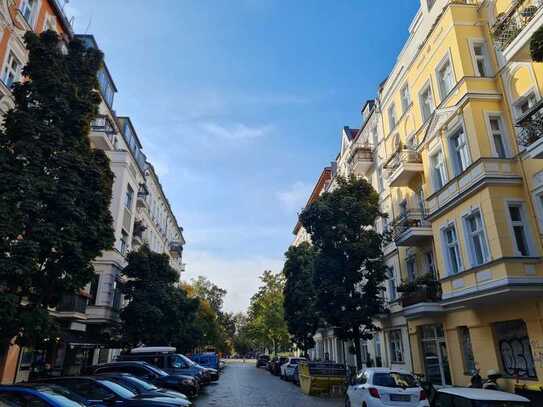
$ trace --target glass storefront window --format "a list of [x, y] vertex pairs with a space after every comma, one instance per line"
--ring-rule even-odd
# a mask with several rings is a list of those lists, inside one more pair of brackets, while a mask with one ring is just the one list
[[447, 385], [452, 383], [451, 378], [448, 360], [447, 346], [444, 335], [444, 331], [442, 325], [425, 325], [420, 328], [421, 345], [424, 359], [426, 380], [438, 385]]
[[470, 333], [469, 328], [465, 326], [458, 327], [460, 342], [462, 351], [464, 366], [464, 374], [474, 374], [476, 369], [474, 356], [471, 341]]

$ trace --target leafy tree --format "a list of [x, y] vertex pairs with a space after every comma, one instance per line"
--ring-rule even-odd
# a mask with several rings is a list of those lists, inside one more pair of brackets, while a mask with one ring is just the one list
[[274, 274], [270, 271], [265, 271], [260, 278], [263, 284], [251, 299], [248, 315], [247, 330], [249, 336], [258, 347], [273, 349], [275, 354], [280, 349], [288, 348], [290, 343], [286, 322], [284, 318], [283, 297], [284, 280], [281, 274]]
[[224, 301], [224, 297], [226, 294], [228, 292], [210, 281], [210, 280], [203, 276], [198, 276], [197, 278], [192, 280], [191, 284], [194, 291], [197, 296], [205, 300], [213, 309], [217, 315], [221, 314]]
[[291, 246], [286, 253], [286, 261], [284, 265], [283, 272], [286, 281], [284, 289], [284, 302], [285, 318], [289, 332], [292, 336], [294, 341], [305, 353], [314, 346], [313, 335], [318, 327], [319, 319], [317, 310], [315, 306], [316, 301], [313, 283], [313, 265], [315, 258], [315, 249], [309, 244], [304, 242], [298, 246]]
[[128, 280], [123, 288], [123, 292], [129, 303], [121, 312], [123, 337], [127, 344], [133, 346], [142, 343], [146, 345], [171, 345], [185, 348], [192, 346], [196, 335], [193, 325], [196, 318], [199, 304], [198, 300], [189, 298], [184, 289], [175, 287], [179, 275], [169, 264], [169, 256], [151, 251], [148, 246], [144, 245], [136, 252], [129, 253], [127, 257], [128, 264], [122, 272]]
[[530, 43], [530, 51], [532, 59], [536, 62], [543, 62], [543, 28], [540, 27], [532, 36]]
[[326, 192], [300, 214], [300, 221], [310, 235], [313, 244], [317, 252], [314, 265], [313, 281], [317, 297], [316, 306], [321, 316], [330, 324], [339, 328], [340, 337], [354, 341], [357, 361], [357, 365], [361, 366], [361, 358], [360, 339], [372, 339], [372, 333], [379, 329], [374, 323], [377, 316], [385, 312], [382, 284], [386, 277], [386, 268], [383, 257], [382, 248], [383, 236], [376, 232], [373, 226], [378, 218], [383, 216], [379, 209], [379, 196], [366, 180], [352, 177], [348, 179], [338, 177], [337, 188], [330, 192]]
[[109, 209], [112, 191], [113, 175], [109, 167], [109, 161], [103, 151], [92, 149], [88, 138], [91, 122], [97, 115], [99, 102], [97, 72], [103, 62], [103, 55], [98, 50], [85, 48], [79, 40], [72, 40], [67, 46], [67, 52], [62, 52], [57, 34], [51, 30], [38, 35], [28, 31], [24, 38], [30, 59], [22, 71], [26, 81], [13, 85], [14, 107], [5, 115], [0, 135], [0, 294], [0, 348], [5, 347], [14, 336], [19, 343], [35, 343], [47, 335], [52, 323], [47, 308], [56, 306], [62, 295], [76, 293], [92, 279], [95, 272], [91, 261], [113, 245], [112, 218]]

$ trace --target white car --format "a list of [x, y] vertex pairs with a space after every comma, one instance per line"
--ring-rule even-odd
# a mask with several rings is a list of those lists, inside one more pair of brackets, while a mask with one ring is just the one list
[[431, 403], [431, 407], [452, 406], [489, 407], [530, 407], [532, 405], [528, 399], [519, 395], [509, 393], [501, 391], [472, 388], [448, 387], [439, 389], [430, 395]]
[[302, 358], [289, 358], [289, 361], [281, 366], [280, 369], [280, 378], [289, 381], [293, 379], [293, 377], [296, 367], [300, 361], [306, 360]]
[[348, 388], [345, 400], [345, 407], [387, 407], [394, 406], [417, 407], [428, 407], [429, 405], [425, 392], [417, 383], [413, 375], [407, 372], [392, 370], [388, 368], [368, 368], [360, 371], [352, 383]]

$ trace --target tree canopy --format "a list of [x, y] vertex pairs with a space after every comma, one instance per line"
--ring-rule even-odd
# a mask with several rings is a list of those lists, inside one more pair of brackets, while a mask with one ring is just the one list
[[260, 278], [262, 284], [251, 299], [248, 314], [247, 331], [248, 335], [255, 345], [262, 349], [271, 349], [276, 353], [281, 349], [286, 349], [290, 347], [290, 340], [286, 323], [284, 317], [283, 298], [284, 280], [282, 274], [274, 274], [270, 271], [265, 271]]
[[112, 218], [109, 209], [112, 192], [113, 175], [109, 167], [109, 161], [103, 151], [92, 149], [88, 137], [91, 121], [97, 116], [99, 100], [97, 73], [103, 62], [103, 54], [98, 50], [87, 48], [77, 39], [69, 42], [64, 53], [58, 35], [51, 30], [38, 35], [28, 31], [24, 37], [29, 59], [22, 73], [26, 80], [13, 86], [14, 107], [5, 115], [0, 133], [0, 260], [0, 336], [3, 340], [2, 348], [16, 335], [19, 342], [33, 343], [49, 334], [51, 322], [47, 308], [56, 306], [63, 295], [76, 293], [90, 282], [94, 274], [92, 261], [113, 244]]
[[363, 179], [337, 177], [337, 186], [329, 192], [324, 193], [301, 213], [300, 221], [310, 235], [317, 254], [314, 263], [313, 281], [316, 293], [316, 306], [320, 314], [329, 324], [338, 328], [340, 336], [354, 341], [358, 366], [361, 366], [360, 339], [371, 339], [372, 335], [378, 328], [375, 324], [376, 317], [385, 312], [385, 308], [382, 284], [386, 277], [386, 270], [382, 250], [383, 237], [373, 227], [377, 219], [383, 216], [379, 209], [379, 196], [369, 183]]
[[123, 271], [123, 275], [128, 279], [123, 288], [123, 293], [129, 302], [121, 312], [123, 339], [128, 345], [133, 346], [140, 344], [150, 345], [172, 345], [183, 351], [192, 350], [195, 333], [194, 327], [199, 305], [198, 300], [188, 297], [185, 289], [175, 286], [179, 278], [178, 274], [169, 264], [169, 257], [165, 254], [161, 254], [151, 251], [147, 245], [143, 245], [138, 251], [129, 253], [127, 257], [128, 264]]
[[313, 281], [313, 268], [316, 254], [314, 248], [308, 243], [303, 242], [298, 246], [291, 246], [285, 254], [286, 258], [283, 270], [283, 274], [285, 278], [284, 297], [284, 309], [288, 330], [297, 346], [305, 352], [314, 346], [313, 336], [319, 324], [319, 317], [316, 306], [316, 299]]

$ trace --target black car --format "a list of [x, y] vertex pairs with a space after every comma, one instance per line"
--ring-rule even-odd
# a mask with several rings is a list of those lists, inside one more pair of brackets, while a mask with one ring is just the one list
[[266, 367], [270, 359], [270, 356], [268, 355], [259, 355], [256, 362], [256, 366], [257, 368], [262, 367]]
[[114, 373], [128, 373], [153, 384], [158, 387], [164, 388], [180, 392], [190, 397], [195, 397], [198, 393], [200, 387], [197, 380], [190, 376], [180, 375], [171, 375], [160, 369], [145, 362], [113, 362], [97, 366], [93, 370], [93, 374]]
[[127, 373], [104, 373], [102, 374], [95, 375], [95, 377], [105, 379], [121, 385], [127, 388], [138, 395], [140, 397], [152, 398], [161, 397], [161, 398], [166, 397], [174, 399], [173, 401], [177, 406], [184, 407], [191, 406], [192, 404], [184, 394], [179, 392], [158, 387], [148, 382]]
[[174, 352], [175, 348], [167, 347], [143, 347], [132, 349], [130, 352], [121, 354], [117, 357], [117, 361], [144, 361], [163, 370], [169, 374], [176, 375], [189, 375], [194, 377], [202, 384], [206, 384], [213, 381], [212, 373], [215, 372], [218, 380], [218, 372], [214, 369], [205, 368], [197, 364], [184, 355], [180, 354]]
[[281, 366], [289, 361], [289, 357], [281, 357], [277, 358], [274, 358], [270, 363], [268, 367], [268, 369], [273, 375], [278, 376], [280, 375], [281, 371]]
[[138, 407], [142, 406], [151, 407], [168, 407], [166, 406], [178, 407], [172, 399], [167, 397], [152, 397], [139, 396], [125, 387], [106, 379], [82, 376], [80, 377], [62, 377], [43, 379], [37, 384], [54, 384], [63, 387], [76, 394], [82, 397], [87, 405], [115, 405], [121, 407]]

